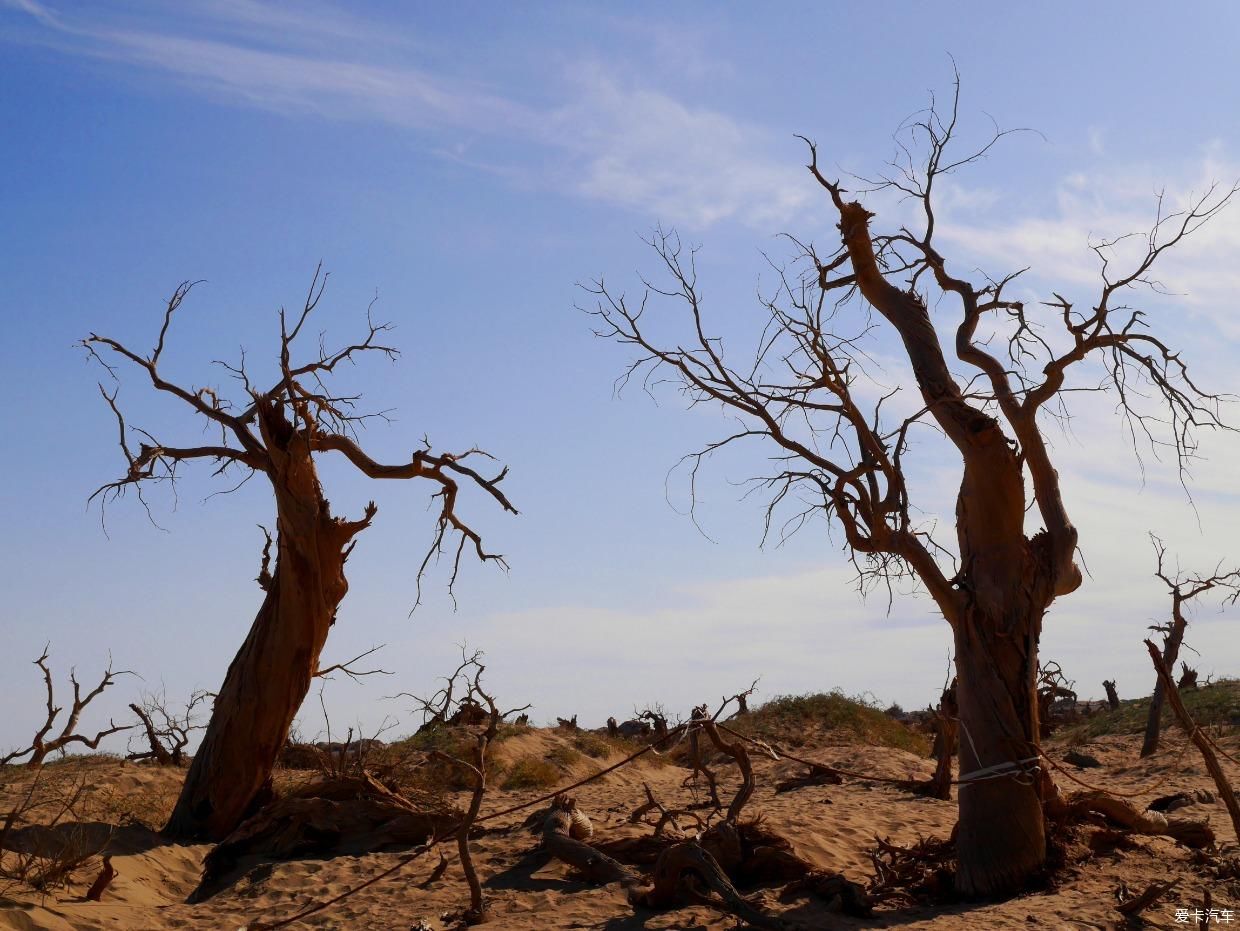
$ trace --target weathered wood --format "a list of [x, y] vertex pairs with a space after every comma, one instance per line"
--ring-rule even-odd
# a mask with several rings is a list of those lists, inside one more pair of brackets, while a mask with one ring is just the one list
[[1111, 711], [1118, 710], [1120, 706], [1120, 702], [1117, 691], [1117, 683], [1113, 680], [1104, 680], [1103, 685], [1106, 692], [1108, 704]]
[[1207, 821], [1168, 818], [1156, 811], [1140, 811], [1124, 800], [1101, 792], [1090, 791], [1072, 795], [1066, 799], [1067, 811], [1077, 817], [1089, 813], [1100, 814], [1131, 832], [1144, 835], [1169, 837], [1191, 848], [1200, 849], [1209, 846], [1216, 838]]
[[[741, 896], [717, 861], [702, 845], [695, 841], [687, 841], [668, 848], [660, 856], [654, 867], [652, 889], [631, 895], [633, 904], [659, 910], [671, 908], [684, 901], [708, 905], [737, 917], [755, 927], [783, 931], [789, 926], [780, 919], [762, 911]], [[711, 893], [719, 898], [712, 898]]]
[[104, 854], [100, 871], [87, 892], [85, 898], [89, 901], [99, 902], [106, 890], [118, 873], [112, 864], [112, 857]]
[[[572, 799], [560, 797], [555, 800], [543, 824], [542, 839], [544, 849], [557, 859], [573, 867], [589, 881], [604, 885], [619, 882], [626, 885], [635, 885], [641, 882], [640, 877], [614, 859], [574, 836], [574, 829], [579, 820], [574, 818], [576, 803]], [[576, 827], [576, 833], [583, 833], [581, 827]]]
[[1240, 808], [1231, 785], [1224, 774], [1208, 738], [1201, 731], [1184, 705], [1178, 689], [1172, 681], [1170, 672], [1152, 641], [1146, 640], [1146, 645], [1169, 702], [1181, 726], [1199, 750], [1207, 769], [1212, 777], [1228, 810], [1236, 837], [1240, 841]]

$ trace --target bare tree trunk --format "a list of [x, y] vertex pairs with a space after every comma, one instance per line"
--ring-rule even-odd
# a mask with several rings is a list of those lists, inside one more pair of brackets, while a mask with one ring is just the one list
[[1117, 683], [1113, 680], [1104, 680], [1103, 684], [1106, 692], [1109, 709], [1113, 711], [1120, 709], [1120, 702], [1117, 691]]
[[952, 783], [952, 761], [957, 753], [959, 733], [958, 723], [959, 711], [956, 695], [956, 681], [954, 681], [943, 691], [939, 705], [935, 712], [935, 736], [932, 750], [936, 760], [935, 772], [925, 791], [932, 797], [944, 800], [950, 799]]
[[277, 562], [274, 574], [259, 581], [268, 590], [248, 635], [228, 670], [203, 740], [192, 761], [182, 792], [164, 831], [176, 838], [219, 841], [263, 802], [270, 789], [270, 775], [296, 713], [302, 705], [338, 607], [348, 588], [343, 572], [347, 541], [368, 523], [372, 510], [364, 521], [346, 522], [332, 517], [321, 490], [308, 444], [302, 434], [295, 432], [276, 405], [261, 404], [261, 426], [275, 465], [271, 478], [276, 493], [278, 520]]
[[991, 897], [1018, 891], [1045, 862], [1046, 846], [1041, 798], [1025, 766], [1010, 766], [993, 778], [969, 779], [972, 775], [1034, 756], [1039, 721], [1031, 671], [1036, 670], [1036, 654], [1031, 655], [1026, 645], [1034, 643], [1041, 620], [1040, 611], [1036, 617], [1014, 617], [1007, 626], [966, 614], [956, 631], [957, 697], [961, 727], [960, 754], [957, 888], [968, 897]]
[[[1141, 759], [1150, 756], [1157, 750], [1161, 732], [1161, 717], [1165, 696], [1165, 689], [1160, 677], [1156, 682], [1151, 698], [1144, 738], [1140, 754]], [[1169, 669], [1173, 669], [1178, 657], [1186, 628], [1186, 620], [1176, 598], [1173, 602], [1173, 619], [1170, 629], [1166, 632], [1161, 653], [1164, 665]]]

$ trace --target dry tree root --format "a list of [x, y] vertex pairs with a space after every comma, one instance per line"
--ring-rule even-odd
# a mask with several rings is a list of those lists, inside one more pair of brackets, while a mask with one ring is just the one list
[[87, 901], [100, 902], [103, 894], [119, 872], [112, 865], [112, 857], [104, 854], [100, 871], [87, 892], [85, 897]]
[[952, 901], [956, 898], [955, 885], [955, 840], [943, 840], [935, 837], [921, 838], [913, 845], [906, 847], [891, 843], [889, 838], [876, 838], [876, 848], [869, 853], [875, 874], [866, 891], [873, 903], [899, 902], [912, 905], [935, 904]]
[[647, 800], [636, 808], [628, 817], [629, 824], [637, 824], [642, 822], [646, 814], [652, 811], [657, 811], [660, 816], [654, 831], [654, 836], [660, 836], [669, 823], [678, 831], [683, 831], [676, 817], [691, 818], [695, 822], [699, 831], [705, 829], [706, 825], [698, 815], [686, 809], [668, 809], [656, 799], [648, 783], [643, 782], [643, 787]]
[[781, 893], [780, 900], [786, 900], [801, 894], [808, 894], [826, 903], [827, 910], [854, 917], [870, 917], [873, 913], [873, 901], [864, 888], [840, 874], [834, 874], [823, 872], [814, 872], [788, 884]]
[[557, 796], [545, 818], [542, 833], [543, 848], [554, 857], [572, 867], [590, 882], [606, 885], [615, 882], [631, 885], [641, 884], [640, 878], [620, 862], [586, 843], [584, 839], [592, 836], [592, 828], [588, 819], [577, 808], [575, 800], [566, 796]]
[[1083, 792], [1070, 795], [1059, 804], [1063, 807], [1054, 813], [1058, 820], [1079, 821], [1090, 815], [1098, 815], [1132, 833], [1151, 836], [1167, 836], [1188, 847], [1196, 849], [1207, 847], [1215, 841], [1215, 835], [1208, 822], [1185, 819], [1168, 818], [1156, 811], [1139, 811], [1132, 805], [1121, 799], [1099, 792]]
[[814, 765], [809, 767], [806, 773], [802, 775], [790, 777], [777, 783], [774, 787], [774, 792], [778, 794], [807, 787], [831, 784], [836, 785], [843, 783], [843, 777], [832, 767], [824, 765]]
[[1136, 918], [1144, 910], [1154, 905], [1179, 885], [1180, 879], [1175, 879], [1167, 882], [1156, 881], [1150, 884], [1143, 892], [1136, 896], [1130, 896], [1126, 884], [1121, 883], [1120, 887], [1116, 890], [1117, 903], [1115, 907], [1117, 911], [1129, 918]]
[[696, 841], [687, 841], [669, 847], [659, 858], [654, 868], [652, 888], [629, 896], [634, 905], [659, 910], [675, 907], [684, 901], [706, 905], [735, 916], [755, 927], [784, 931], [789, 926], [780, 919], [764, 912], [741, 896], [711, 853]]
[[[718, 794], [717, 778], [712, 770], [707, 765], [701, 745], [699, 729], [693, 728], [689, 734], [691, 772], [682, 783], [682, 788], [692, 786], [696, 789], [698, 774], [702, 775], [706, 781], [710, 804], [716, 811], [722, 810], [723, 806]], [[694, 720], [706, 718], [708, 711], [706, 704], [694, 708], [691, 715]]]
[[752, 796], [755, 789], [755, 783], [752, 765], [747, 751], [743, 742], [739, 740], [730, 742], [724, 740], [713, 720], [706, 718], [695, 718], [695, 720], [717, 749], [734, 760], [742, 776], [742, 784], [727, 809], [726, 820], [730, 823], [736, 823], [745, 805]]

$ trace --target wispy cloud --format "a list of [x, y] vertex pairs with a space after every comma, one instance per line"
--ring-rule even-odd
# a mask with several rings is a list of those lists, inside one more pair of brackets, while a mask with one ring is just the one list
[[[1145, 248], [1145, 236], [1155, 219], [1158, 195], [1165, 190], [1164, 213], [1181, 210], [1217, 183], [1223, 193], [1240, 177], [1240, 164], [1211, 149], [1190, 161], [1172, 166], [1118, 165], [1072, 173], [1061, 180], [1041, 215], [1012, 215], [1002, 202], [989, 203], [984, 210], [949, 211], [940, 230], [941, 239], [997, 275], [1030, 266], [1028, 280], [1045, 296], [1052, 287], [1083, 306], [1097, 298], [1101, 281], [1101, 262], [1089, 245], [1133, 233], [1114, 248], [1111, 274], [1131, 268]], [[1152, 275], [1170, 295], [1133, 291], [1131, 299], [1140, 306], [1176, 307], [1189, 316], [1205, 320], [1230, 337], [1240, 336], [1240, 314], [1235, 310], [1234, 295], [1240, 292], [1240, 268], [1234, 258], [1240, 251], [1240, 204], [1239, 200], [1159, 260]]]
[[[51, 7], [32, 0], [3, 0], [35, 20], [45, 34], [35, 37], [65, 52], [172, 75], [190, 90], [293, 115], [313, 114], [333, 120], [367, 120], [436, 135], [465, 133], [507, 149], [512, 143], [544, 153], [521, 167], [529, 180], [591, 200], [618, 205], [666, 222], [699, 228], [732, 218], [767, 229], [784, 221], [805, 203], [810, 193], [796, 168], [763, 149], [759, 141], [772, 135], [718, 111], [689, 107], [666, 93], [617, 79], [601, 62], [577, 63], [553, 79], [549, 103], [538, 107], [519, 102], [478, 81], [409, 63], [410, 48], [395, 49], [377, 26], [364, 24], [321, 4], [291, 12], [248, 0], [213, 0], [184, 7], [177, 27], [65, 18]], [[462, 148], [435, 138], [435, 150], [458, 153]], [[323, 47], [321, 39], [335, 36], [337, 48]], [[508, 163], [501, 173], [512, 174], [517, 168]]]

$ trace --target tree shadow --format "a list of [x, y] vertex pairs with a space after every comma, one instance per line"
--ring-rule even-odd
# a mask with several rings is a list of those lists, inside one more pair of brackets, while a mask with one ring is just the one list
[[138, 854], [177, 843], [140, 824], [119, 826], [98, 821], [82, 822], [63, 822], [53, 825], [34, 824], [12, 829], [5, 840], [5, 848], [16, 853], [52, 858], [89, 854], [107, 854], [118, 856]]
[[556, 891], [568, 893], [593, 888], [590, 884], [557, 877], [535, 877], [535, 873], [547, 865], [551, 858], [544, 851], [536, 850], [524, 855], [511, 866], [506, 869], [492, 874], [482, 882], [485, 888], [496, 890], [533, 891]]

